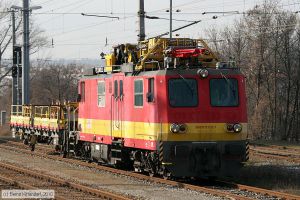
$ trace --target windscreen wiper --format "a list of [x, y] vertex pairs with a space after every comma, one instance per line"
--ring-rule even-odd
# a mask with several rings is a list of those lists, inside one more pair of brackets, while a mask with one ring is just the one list
[[232, 92], [235, 92], [235, 89], [232, 84], [224, 74], [220, 71], [220, 75], [225, 79], [230, 88]]
[[194, 90], [190, 84], [188, 82], [179, 72], [175, 70], [176, 73], [181, 77], [184, 82], [188, 87], [193, 97], [194, 93]]

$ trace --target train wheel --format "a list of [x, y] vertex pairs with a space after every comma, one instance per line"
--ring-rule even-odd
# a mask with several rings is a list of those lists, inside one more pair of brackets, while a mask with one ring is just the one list
[[55, 151], [58, 152], [61, 150], [60, 145], [55, 145]]
[[166, 180], [170, 180], [171, 178], [171, 173], [166, 169], [164, 169], [163, 172], [163, 178]]
[[151, 169], [148, 173], [149, 176], [151, 177], [155, 177], [156, 176], [156, 172], [152, 170]]
[[23, 140], [23, 144], [28, 145], [29, 143], [28, 139], [26, 138]]
[[12, 138], [16, 138], [16, 128], [11, 128], [11, 130]]
[[31, 148], [31, 151], [34, 151], [35, 149], [35, 144], [30, 144]]
[[24, 140], [25, 139], [24, 134], [25, 133], [21, 133], [20, 135], [19, 133], [19, 138], [20, 140]]

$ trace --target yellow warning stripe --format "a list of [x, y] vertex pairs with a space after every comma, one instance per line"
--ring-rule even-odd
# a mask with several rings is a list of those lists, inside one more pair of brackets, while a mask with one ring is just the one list
[[236, 133], [228, 132], [226, 128], [227, 127], [226, 123], [186, 123], [187, 131], [184, 133], [179, 133], [175, 134], [170, 131], [170, 127], [171, 123], [150, 123], [142, 122], [120, 121], [100, 120], [79, 118], [79, 124], [82, 133], [97, 135], [102, 135], [106, 136], [119, 137], [139, 139], [148, 140], [171, 141], [226, 141], [245, 140], [247, 136], [247, 123], [241, 123], [243, 128], [241, 133]]

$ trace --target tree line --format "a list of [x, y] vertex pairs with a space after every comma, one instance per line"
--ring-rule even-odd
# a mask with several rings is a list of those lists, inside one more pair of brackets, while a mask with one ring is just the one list
[[222, 59], [235, 59], [237, 64], [246, 76], [247, 83], [248, 115], [249, 125], [248, 129], [250, 138], [255, 138], [299, 141], [300, 137], [300, 103], [299, 92], [300, 86], [300, 25], [299, 14], [280, 9], [277, 3], [273, 1], [267, 1], [262, 5], [256, 6], [252, 9], [246, 12], [240, 19], [235, 21], [234, 25], [226, 27], [220, 30], [214, 29], [207, 30], [209, 37], [209, 43]]
[[[62, 64], [44, 64], [38, 63], [31, 68], [30, 78], [30, 86], [31, 84], [30, 93], [30, 103], [37, 105], [49, 105], [53, 103], [71, 101], [76, 101], [77, 97], [77, 83], [79, 79], [81, 72], [81, 67], [75, 64], [70, 64], [66, 65]], [[10, 110], [11, 100], [11, 82], [9, 87], [1, 88], [0, 91], [0, 101], [1, 103], [0, 108], [8, 111]]]

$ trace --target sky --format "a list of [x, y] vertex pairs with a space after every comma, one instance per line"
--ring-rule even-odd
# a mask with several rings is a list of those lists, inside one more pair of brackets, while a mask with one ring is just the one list
[[[35, 59], [71, 59], [75, 60], [82, 59], [99, 59], [101, 52], [108, 53], [113, 45], [124, 43], [137, 43], [138, 21], [137, 13], [139, 4], [139, 0], [38, 0], [30, 0], [30, 6], [42, 6], [42, 9], [32, 11], [30, 18], [43, 30], [48, 42], [48, 46], [31, 56]], [[217, 14], [218, 19], [212, 19], [214, 14], [210, 14], [202, 15], [203, 12], [221, 12], [236, 11], [243, 12], [259, 4], [263, 3], [263, 0], [173, 0], [173, 18], [177, 20], [188, 20], [186, 21], [173, 21], [173, 29], [187, 24], [191, 21], [202, 20], [201, 22], [195, 25], [177, 32], [180, 37], [205, 38], [205, 30], [212, 27], [221, 28], [232, 23], [242, 15]], [[145, 0], [145, 10], [147, 15], [151, 16], [155, 16], [168, 19], [169, 0]], [[146, 19], [146, 36], [150, 37], [158, 35], [169, 31], [169, 20], [162, 20]], [[284, 10], [296, 11], [300, 10], [300, 0], [281, 0], [279, 4]], [[83, 16], [79, 13], [85, 13], [118, 17], [120, 19], [104, 18]], [[22, 6], [22, 1], [16, 1], [18, 6]]]

